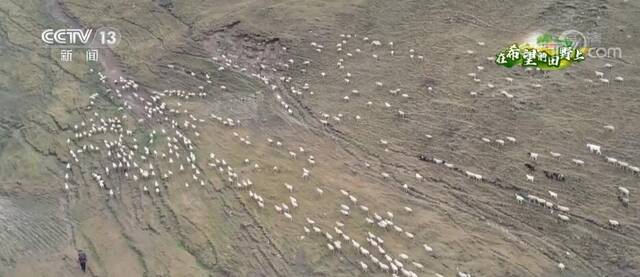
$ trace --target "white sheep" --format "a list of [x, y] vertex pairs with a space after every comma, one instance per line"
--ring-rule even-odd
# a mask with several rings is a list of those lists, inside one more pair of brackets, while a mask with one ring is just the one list
[[552, 152], [551, 150], [550, 154], [552, 157], [557, 159], [561, 157], [563, 155], [561, 154], [556, 152]]
[[526, 177], [527, 181], [534, 182], [534, 176], [532, 175], [526, 174]]
[[291, 194], [293, 191], [293, 186], [287, 183], [284, 183], [284, 185]]
[[586, 145], [590, 152], [595, 153], [599, 155], [601, 155], [601, 146], [593, 144], [588, 143]]
[[561, 214], [558, 214], [559, 219], [564, 222], [568, 222], [570, 220], [569, 216]]
[[537, 160], [539, 155], [538, 153], [532, 152], [528, 152], [529, 156], [530, 159], [533, 160]]
[[558, 265], [557, 265], [560, 271], [564, 271], [566, 267], [563, 263], [558, 263]]
[[611, 219], [608, 221], [610, 226], [613, 228], [618, 228], [620, 226], [620, 222], [616, 220], [611, 220]]
[[360, 262], [361, 269], [365, 272], [366, 272], [368, 268], [367, 264], [361, 261]]
[[624, 196], [627, 196], [628, 198], [629, 194], [629, 190], [625, 187], [619, 186], [618, 189], [620, 193]]

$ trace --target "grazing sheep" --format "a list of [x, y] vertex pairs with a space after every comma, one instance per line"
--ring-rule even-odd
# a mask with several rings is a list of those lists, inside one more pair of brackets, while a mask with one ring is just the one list
[[534, 176], [532, 175], [528, 175], [527, 173], [526, 177], [527, 181], [534, 182]]
[[558, 265], [557, 265], [560, 270], [560, 271], [564, 271], [566, 267], [563, 263], [558, 263]]
[[619, 185], [618, 190], [623, 196], [627, 196], [628, 198], [629, 194], [629, 190], [625, 187], [620, 186]]
[[529, 157], [531, 160], [535, 160], [534, 161], [538, 159], [539, 154], [537, 153], [532, 152], [528, 152]]
[[607, 222], [609, 222], [609, 226], [613, 229], [619, 228], [620, 226], [620, 225], [619, 221], [615, 220], [611, 220], [611, 219]]
[[593, 144], [588, 143], [586, 145], [590, 152], [595, 153], [599, 155], [601, 155], [601, 146]]
[[561, 214], [558, 214], [559, 219], [564, 222], [568, 222], [570, 220], [569, 216]]

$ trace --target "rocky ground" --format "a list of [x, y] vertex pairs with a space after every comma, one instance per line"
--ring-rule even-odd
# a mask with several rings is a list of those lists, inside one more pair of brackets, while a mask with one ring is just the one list
[[[635, 200], [640, 176], [630, 168], [640, 165], [640, 101], [638, 97], [640, 8], [634, 1], [340, 1], [174, 1], [0, 0], [0, 241], [0, 276], [83, 276], [76, 262], [77, 248], [89, 253], [89, 276], [391, 276], [379, 264], [399, 266], [386, 260], [385, 254], [404, 266], [398, 275], [447, 276], [465, 273], [477, 276], [640, 276], [640, 211]], [[604, 46], [622, 48], [622, 58], [590, 58], [565, 70], [544, 73], [499, 67], [486, 58], [538, 31], [560, 32], [570, 29], [599, 33]], [[101, 56], [101, 63], [61, 62], [57, 50], [42, 47], [41, 30], [61, 27], [119, 28], [124, 41]], [[528, 194], [554, 203], [552, 210], [528, 200]], [[619, 201], [619, 185], [630, 190], [628, 206]], [[601, 145], [602, 156], [588, 152], [587, 143]], [[545, 177], [544, 171], [563, 174], [563, 181]], [[614, 157], [630, 166], [613, 164], [604, 157]], [[610, 83], [601, 82], [594, 72], [601, 71]], [[483, 175], [480, 181], [469, 178], [465, 172]], [[620, 227], [610, 227], [609, 220], [620, 221]], [[531, 160], [528, 152], [539, 153], [538, 160]], [[558, 214], [569, 216], [568, 223], [559, 219]], [[554, 159], [550, 152], [563, 154]]]

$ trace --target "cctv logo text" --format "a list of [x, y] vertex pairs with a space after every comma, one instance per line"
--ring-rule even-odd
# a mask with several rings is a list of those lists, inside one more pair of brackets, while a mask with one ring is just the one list
[[87, 44], [91, 37], [93, 30], [91, 29], [82, 30], [82, 29], [47, 29], [42, 32], [41, 37], [42, 41], [46, 44], [51, 45], [66, 45]]

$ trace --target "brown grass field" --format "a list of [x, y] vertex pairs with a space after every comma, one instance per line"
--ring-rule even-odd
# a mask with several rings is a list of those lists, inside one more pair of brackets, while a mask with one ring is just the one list
[[[382, 239], [385, 253], [419, 276], [531, 276], [640, 276], [640, 174], [607, 162], [606, 156], [640, 167], [640, 4], [636, 1], [617, 0], [469, 1], [219, 0], [213, 1], [133, 0], [0, 0], [0, 276], [389, 276], [370, 257], [390, 265], [378, 248], [367, 241], [368, 232]], [[620, 47], [623, 57], [593, 57], [564, 70], [541, 72], [501, 67], [488, 59], [510, 44], [523, 41], [534, 32], [575, 30], [599, 34], [602, 47]], [[102, 51], [99, 63], [84, 61], [80, 50], [69, 63], [61, 62], [58, 49], [44, 48], [40, 36], [43, 29], [116, 27], [123, 37], [119, 45]], [[120, 141], [140, 168], [105, 171], [118, 161], [104, 143]], [[109, 131], [75, 139], [75, 135], [108, 118], [119, 118], [130, 135]], [[534, 195], [570, 209], [567, 213], [527, 201], [527, 195]], [[83, 249], [89, 256], [88, 273], [82, 273], [76, 261], [76, 249]], [[207, 94], [186, 99], [169, 95], [170, 89]], [[366, 222], [378, 215], [404, 231]], [[112, 82], [121, 76], [140, 85], [134, 90]], [[619, 185], [629, 189], [629, 205], [619, 202]], [[147, 117], [148, 107], [166, 105], [165, 113]], [[138, 171], [152, 164], [157, 175], [143, 178]], [[545, 177], [544, 170], [565, 175], [564, 182]], [[602, 146], [602, 156], [588, 152], [587, 143]], [[225, 126], [211, 116], [234, 119], [235, 127]], [[367, 257], [352, 246], [353, 239], [372, 254]], [[92, 174], [104, 175], [106, 186], [101, 189]], [[273, 207], [289, 206], [290, 220]], [[479, 182], [466, 177], [465, 171], [483, 175]], [[342, 249], [331, 251], [326, 244], [342, 241]], [[250, 191], [263, 197], [264, 209], [250, 195]], [[452, 168], [419, 158], [445, 160]], [[247, 189], [236, 185], [249, 178], [253, 184]], [[517, 138], [501, 147], [495, 139]], [[239, 178], [229, 183], [229, 165]], [[341, 205], [349, 206], [349, 216], [341, 214]], [[538, 160], [530, 160], [528, 152], [540, 153]], [[358, 200], [356, 204], [340, 191], [346, 191]], [[302, 178], [303, 168], [310, 170], [310, 178]], [[516, 201], [516, 193], [526, 198], [521, 205]], [[609, 220], [619, 221], [620, 227], [610, 227]], [[571, 218], [563, 223], [558, 214]], [[102, 83], [97, 72], [107, 75]], [[571, 159], [583, 160], [579, 167]], [[549, 152], [562, 153], [554, 159]]]

